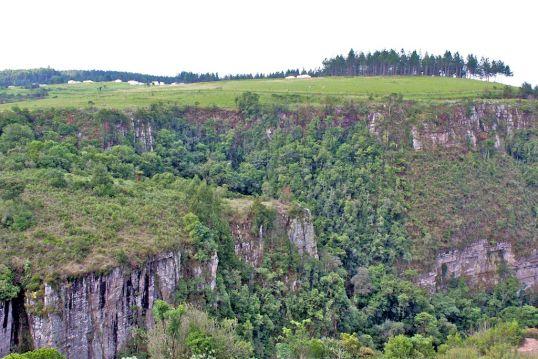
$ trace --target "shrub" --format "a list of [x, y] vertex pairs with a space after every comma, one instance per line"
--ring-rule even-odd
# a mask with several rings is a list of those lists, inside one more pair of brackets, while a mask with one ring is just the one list
[[24, 145], [30, 141], [34, 138], [34, 134], [31, 128], [26, 125], [16, 124], [10, 124], [6, 126], [2, 129], [2, 134], [0, 137], [0, 151], [6, 151], [17, 146]]
[[457, 358], [468, 359], [489, 358], [493, 359], [498, 358], [516, 358], [516, 348], [522, 340], [522, 331], [516, 321], [497, 324], [494, 328], [484, 329], [463, 340], [458, 335], [449, 337], [447, 344], [440, 347], [439, 350], [442, 359], [453, 359]]
[[65, 357], [59, 353], [56, 349], [48, 348], [39, 349], [21, 354], [14, 353], [7, 356], [2, 359], [64, 359]]
[[412, 337], [407, 337], [401, 334], [389, 339], [389, 340], [385, 345], [384, 354], [387, 359], [406, 359], [429, 358], [435, 358], [435, 351], [433, 345], [433, 339], [430, 337], [424, 337], [418, 333]]
[[52, 169], [48, 171], [47, 170], [47, 175], [50, 185], [56, 188], [64, 188], [67, 186], [67, 182], [64, 175], [64, 172], [60, 170]]
[[188, 334], [186, 341], [186, 345], [190, 350], [192, 354], [201, 358], [205, 358], [214, 357], [216, 352], [216, 346], [214, 338], [202, 331], [198, 328], [193, 328]]
[[262, 204], [258, 197], [256, 198], [250, 208], [250, 213], [249, 215], [252, 220], [251, 232], [255, 235], [257, 234], [261, 226], [265, 232], [271, 229], [275, 221], [276, 217], [276, 210], [269, 208]]
[[30, 227], [33, 223], [33, 214], [27, 207], [24, 203], [16, 202], [12, 200], [4, 201], [5, 202], [0, 201], [0, 225], [5, 228], [9, 228], [15, 230], [22, 231]]
[[391, 338], [385, 345], [384, 352], [386, 359], [412, 359], [413, 348], [413, 344], [410, 338], [401, 334]]
[[520, 344], [522, 337], [522, 331], [517, 322], [513, 321], [511, 322], [501, 323], [492, 328], [478, 332], [467, 339], [466, 344], [477, 348], [480, 353], [484, 355], [488, 353], [492, 347], [502, 344], [507, 344], [513, 347]]
[[201, 261], [209, 260], [217, 250], [217, 245], [214, 233], [208, 227], [201, 223], [198, 217], [190, 211], [184, 217], [184, 222], [185, 228], [188, 233], [193, 245], [195, 249], [195, 259]]
[[259, 95], [255, 93], [249, 92], [243, 92], [240, 96], [236, 97], [235, 102], [240, 112], [247, 117], [250, 118], [257, 116], [260, 112]]
[[520, 307], [513, 306], [505, 308], [498, 316], [505, 321], [517, 321], [521, 326], [526, 327], [538, 327], [538, 308], [528, 305]]
[[100, 164], [94, 168], [94, 171], [90, 183], [94, 192], [99, 196], [108, 196], [113, 197], [117, 191], [115, 187], [114, 188], [114, 183], [112, 178], [109, 174], [105, 166]]
[[12, 200], [18, 198], [23, 193], [26, 186], [24, 182], [17, 179], [11, 178], [0, 179], [0, 187], [1, 191], [0, 194], [0, 198], [6, 200]]
[[224, 359], [231, 358], [246, 359], [251, 357], [253, 352], [252, 346], [237, 336], [236, 331], [236, 320], [223, 320], [219, 322], [209, 318], [207, 314], [188, 305], [181, 305], [175, 308], [163, 301], [159, 300], [154, 303], [153, 312], [156, 323], [155, 327], [148, 332], [148, 351], [151, 357], [159, 358], [163, 357], [180, 358], [209, 358]]
[[14, 276], [12, 272], [9, 268], [4, 265], [0, 265], [0, 301], [6, 301], [14, 298], [18, 295], [20, 288], [13, 284], [14, 280]]

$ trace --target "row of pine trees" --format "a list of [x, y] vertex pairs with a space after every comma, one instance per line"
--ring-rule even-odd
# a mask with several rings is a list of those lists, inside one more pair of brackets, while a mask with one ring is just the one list
[[458, 77], [477, 77], [489, 79], [491, 77], [498, 75], [513, 76], [510, 67], [500, 60], [493, 60], [483, 57], [479, 59], [476, 55], [470, 54], [465, 58], [457, 52], [453, 53], [447, 50], [443, 55], [420, 54], [415, 50], [411, 52], [406, 52], [402, 49], [399, 53], [395, 49], [369, 52], [362, 52], [356, 53], [352, 48], [347, 56], [341, 55], [323, 60], [323, 66], [319, 73], [326, 76], [377, 76], [412, 75]]

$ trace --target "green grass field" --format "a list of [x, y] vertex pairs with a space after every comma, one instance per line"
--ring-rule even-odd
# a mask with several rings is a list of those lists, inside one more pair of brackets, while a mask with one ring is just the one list
[[[158, 102], [206, 107], [216, 106], [226, 108], [235, 107], [235, 97], [245, 91], [251, 91], [260, 94], [262, 103], [311, 104], [337, 103], [352, 99], [382, 98], [393, 93], [400, 93], [408, 100], [445, 100], [482, 97], [485, 91], [496, 93], [502, 92], [503, 84], [476, 80], [433, 77], [329, 77], [327, 78], [297, 79], [290, 80], [282, 79], [227, 81], [166, 86], [134, 86], [124, 83], [96, 83], [49, 85], [49, 97], [8, 103], [0, 105], [0, 110], [15, 106], [32, 108], [41, 107], [86, 107], [90, 106], [116, 108], [125, 108], [145, 106]], [[0, 90], [4, 93], [15, 93], [27, 90], [13, 88]]]

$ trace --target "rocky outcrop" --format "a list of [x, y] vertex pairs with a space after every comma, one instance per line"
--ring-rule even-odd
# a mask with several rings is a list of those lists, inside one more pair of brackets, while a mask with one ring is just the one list
[[[207, 262], [183, 261], [180, 252], [168, 252], [152, 258], [140, 267], [135, 269], [118, 267], [106, 274], [90, 274], [78, 278], [45, 285], [42, 291], [34, 293], [28, 292], [10, 301], [0, 303], [0, 357], [20, 348], [27, 337], [27, 347], [56, 347], [68, 358], [115, 358], [118, 353], [131, 340], [132, 330], [137, 327], [150, 327], [153, 323], [151, 309], [155, 300], [162, 299], [171, 302], [179, 283], [185, 278], [196, 278], [199, 286], [215, 289], [219, 258], [215, 253]], [[295, 245], [300, 255], [318, 258], [317, 249], [310, 211], [304, 210], [298, 215], [292, 217], [280, 203], [277, 207], [275, 222], [270, 230], [260, 227], [254, 236], [251, 231], [251, 223], [243, 217], [243, 223], [232, 223], [232, 230], [236, 243], [236, 253], [255, 267], [262, 263], [266, 238], [285, 238]]]
[[[30, 347], [56, 347], [68, 358], [115, 358], [118, 352], [129, 342], [133, 329], [137, 327], [150, 327], [153, 323], [151, 309], [156, 299], [173, 300], [174, 292], [183, 278], [197, 278], [200, 286], [206, 286], [211, 289], [215, 289], [218, 264], [218, 255], [213, 255], [209, 261], [183, 263], [180, 252], [172, 252], [159, 255], [149, 260], [142, 266], [135, 269], [118, 267], [106, 274], [91, 274], [74, 279], [46, 285], [40, 293], [25, 293], [19, 298], [0, 304], [0, 357], [20, 347], [23, 336], [28, 337]], [[254, 236], [251, 230], [251, 222], [244, 218], [242, 223], [232, 223], [232, 230], [236, 243], [235, 249], [238, 255], [255, 267], [262, 263], [267, 238], [287, 238], [302, 256], [318, 257], [313, 225], [310, 213], [307, 209], [292, 217], [284, 206], [277, 205], [275, 222], [270, 230], [260, 227]]]
[[318, 255], [313, 224], [311, 215], [309, 209], [304, 209], [303, 215], [288, 219], [288, 235], [290, 242], [294, 244], [300, 255], [306, 255], [317, 259]]
[[261, 226], [253, 231], [251, 220], [246, 213], [238, 218], [230, 220], [232, 233], [235, 241], [235, 254], [254, 267], [258, 267], [262, 264], [266, 243], [266, 239], [270, 237], [286, 237], [294, 246], [301, 256], [306, 256], [314, 258], [318, 258], [317, 246], [316, 241], [312, 218], [309, 209], [303, 209], [301, 214], [290, 215], [287, 208], [281, 204], [275, 205], [276, 213], [276, 217], [275, 222], [270, 230]]
[[[170, 252], [158, 256], [150, 260], [140, 268], [132, 270], [116, 268], [106, 275], [91, 274], [74, 280], [58, 283], [54, 285], [46, 284], [42, 295], [27, 294], [26, 306], [13, 310], [14, 300], [0, 305], [1, 334], [0, 343], [0, 355], [5, 355], [17, 344], [14, 340], [19, 331], [15, 319], [23, 311], [27, 312], [29, 332], [34, 347], [56, 347], [68, 358], [115, 358], [119, 350], [124, 347], [131, 337], [132, 329], [139, 326], [147, 327], [152, 325], [151, 309], [156, 299], [172, 301], [174, 292], [183, 277], [180, 252]], [[192, 271], [203, 279], [212, 288], [215, 284], [218, 261], [216, 255], [206, 263], [194, 265]]]
[[9, 352], [19, 350], [23, 351], [29, 349], [31, 346], [31, 338], [28, 337], [28, 317], [25, 309], [24, 298], [24, 294], [22, 291], [17, 297], [9, 301], [0, 302], [0, 357]]
[[122, 268], [117, 268], [107, 275], [91, 275], [69, 282], [53, 286], [46, 284], [43, 298], [28, 301], [28, 309], [42, 305], [41, 313], [30, 314], [30, 328], [35, 347], [56, 347], [69, 358], [113, 358], [121, 347], [128, 341], [131, 329], [140, 324], [150, 325], [151, 312], [149, 311], [155, 300], [161, 298], [169, 301], [180, 279], [180, 253], [169, 253], [158, 257], [146, 264], [143, 268], [127, 273]]
[[13, 325], [13, 312], [10, 300], [5, 302], [0, 302], [0, 356], [10, 352], [13, 340], [12, 341]]
[[438, 255], [432, 270], [419, 278], [419, 284], [432, 291], [444, 287], [451, 278], [465, 277], [471, 285], [479, 287], [491, 287], [498, 283], [504, 274], [512, 274], [527, 288], [536, 289], [538, 285], [538, 251], [535, 247], [525, 257], [517, 258], [513, 253], [511, 244], [507, 243], [490, 244], [483, 240], [464, 248], [455, 250]]
[[265, 246], [265, 237], [266, 231], [261, 225], [256, 234], [252, 232], [252, 224], [249, 220], [245, 221], [241, 220], [237, 221], [233, 220], [230, 225], [234, 239], [234, 244], [235, 254], [244, 261], [254, 267], [259, 267], [262, 263]]
[[442, 148], [458, 148], [468, 150], [476, 150], [480, 144], [488, 141], [498, 150], [502, 150], [506, 140], [518, 129], [528, 128], [536, 126], [536, 117], [515, 107], [502, 104], [495, 105], [491, 104], [479, 104], [467, 106], [453, 106], [449, 111], [427, 118], [411, 127], [412, 145], [415, 150]]

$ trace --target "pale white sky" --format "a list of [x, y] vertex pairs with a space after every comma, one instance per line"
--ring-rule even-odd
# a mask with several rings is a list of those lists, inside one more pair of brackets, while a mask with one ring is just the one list
[[267, 72], [292, 68], [316, 68], [324, 58], [347, 52], [352, 47], [357, 50], [371, 50], [387, 48], [417, 49], [440, 54], [446, 49], [501, 59], [510, 65], [516, 76], [508, 82], [519, 85], [524, 80], [538, 85], [538, 50], [537, 31], [538, 0], [450, 0], [446, 1], [424, 0], [315, 1], [283, 0], [198, 0], [186, 1], [144, 0], [0, 0], [0, 68], [30, 68], [48, 66], [58, 69], [97, 69], [120, 70], [167, 75], [173, 75], [181, 71], [232, 73]]

